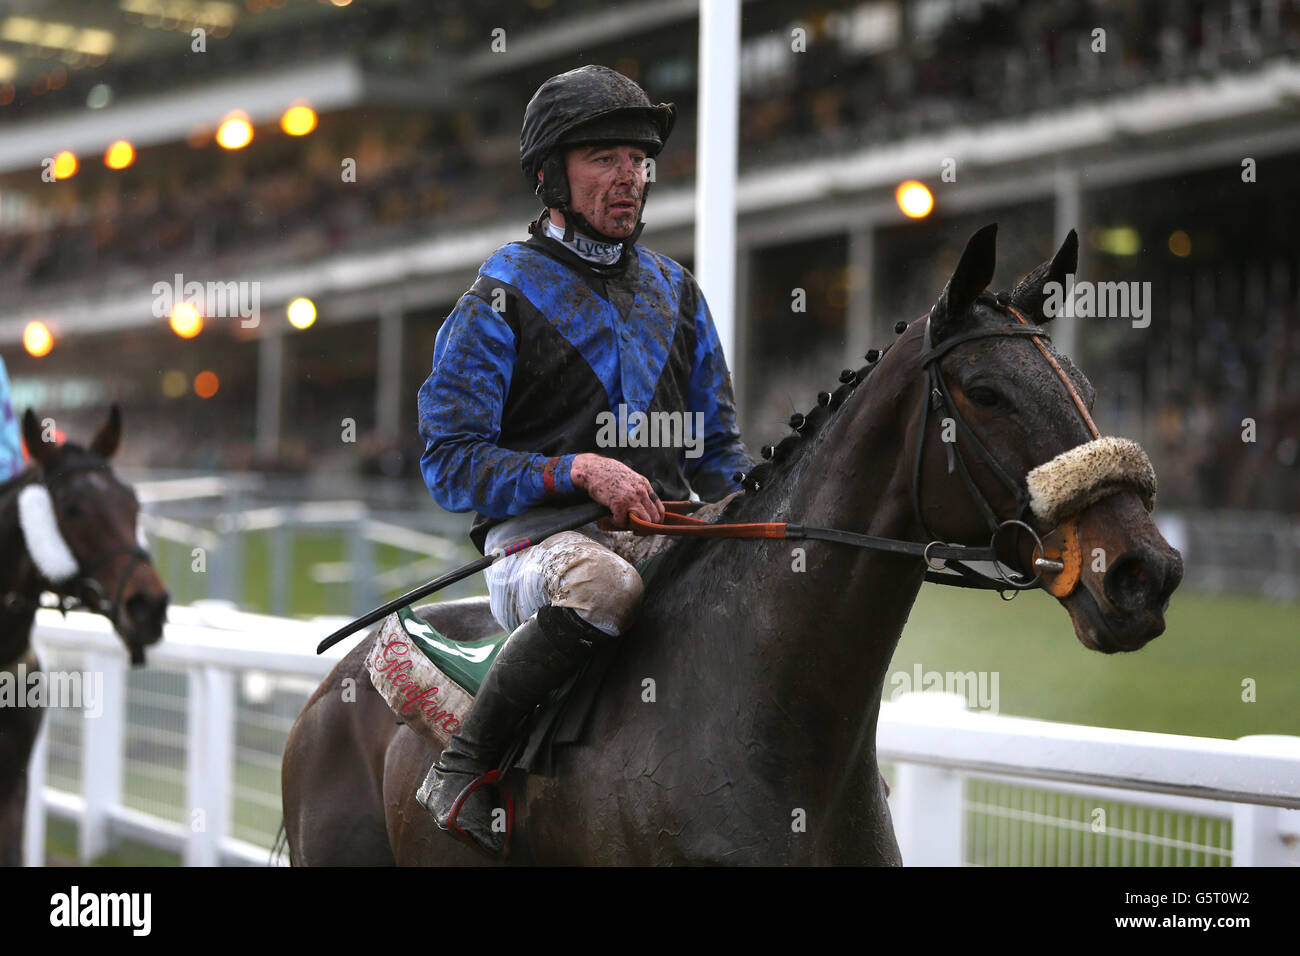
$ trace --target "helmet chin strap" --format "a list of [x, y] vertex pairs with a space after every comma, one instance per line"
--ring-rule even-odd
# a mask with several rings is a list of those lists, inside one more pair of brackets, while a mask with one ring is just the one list
[[640, 220], [640, 214], [644, 207], [644, 196], [638, 212], [638, 223], [632, 234], [622, 238], [610, 236], [595, 228], [586, 217], [566, 204], [558, 209], [565, 218], [564, 237], [565, 242], [572, 241], [575, 225], [586, 236], [597, 241], [613, 245], [629, 242], [635, 242], [646, 224]]
[[637, 241], [646, 223], [641, 220], [651, 183], [647, 180], [643, 185], [640, 205], [637, 214], [638, 224], [630, 236], [622, 238], [610, 236], [600, 231], [580, 212], [572, 208], [569, 185], [561, 154], [557, 153], [547, 159], [542, 167], [545, 177], [534, 190], [546, 206], [557, 209], [565, 218], [563, 242], [571, 242], [576, 228], [589, 238], [609, 244]]

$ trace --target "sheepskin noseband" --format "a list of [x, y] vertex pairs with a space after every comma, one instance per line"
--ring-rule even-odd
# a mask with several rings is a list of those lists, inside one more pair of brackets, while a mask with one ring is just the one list
[[1038, 518], [1053, 525], [1065, 518], [1077, 514], [1104, 497], [1123, 490], [1136, 490], [1148, 512], [1154, 507], [1156, 484], [1154, 469], [1142, 447], [1132, 440], [1115, 437], [1103, 437], [1072, 448], [1030, 471], [1027, 478], [1031, 509]]
[[30, 555], [40, 573], [49, 581], [56, 584], [76, 577], [79, 571], [79, 565], [62, 535], [58, 526], [50, 493], [44, 484], [28, 484], [19, 494], [18, 505], [20, 526]]

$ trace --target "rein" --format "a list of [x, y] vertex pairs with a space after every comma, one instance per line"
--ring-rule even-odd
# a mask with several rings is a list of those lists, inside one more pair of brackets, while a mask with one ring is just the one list
[[[952, 337], [937, 346], [930, 345], [933, 311], [927, 318], [920, 360], [930, 388], [922, 410], [921, 435], [914, 462], [912, 503], [918, 524], [930, 541], [926, 543], [873, 536], [849, 531], [784, 522], [712, 524], [682, 513], [694, 507], [691, 502], [664, 502], [665, 522], [656, 524], [629, 513], [628, 524], [634, 534], [717, 538], [816, 539], [860, 548], [923, 558], [926, 565], [925, 581], [936, 584], [999, 591], [1007, 601], [1019, 591], [1043, 587], [1058, 597], [1068, 596], [1077, 584], [1081, 567], [1077, 534], [1077, 516], [1070, 516], [1045, 537], [1059, 546], [1059, 553], [1050, 556], [1043, 540], [1026, 519], [1032, 515], [1029, 491], [1024, 483], [1012, 480], [962, 419], [938, 366], [938, 360], [957, 346], [973, 340], [992, 337], [1029, 336], [1061, 380], [1094, 439], [1101, 437], [1081, 398], [1064, 371], [1041, 342], [1048, 334], [1028, 321], [1003, 293], [989, 303], [1017, 318], [1019, 325], [976, 330]], [[925, 445], [924, 436], [931, 412], [946, 412], [981, 460], [1011, 492], [1018, 506], [1013, 518], [1000, 520], [972, 477], [962, 456], [953, 451], [954, 442], [945, 442], [949, 475], [956, 470], [991, 530], [988, 547], [947, 544], [933, 538], [920, 507], [922, 461]], [[1008, 528], [1027, 531], [1035, 541], [1034, 577], [1006, 576], [997, 557], [998, 536]], [[968, 562], [990, 562], [998, 573], [996, 578], [969, 567]], [[608, 519], [602, 519], [601, 528], [613, 530]], [[1044, 586], [1043, 573], [1052, 574], [1053, 580]], [[930, 562], [942, 561], [943, 571]]]

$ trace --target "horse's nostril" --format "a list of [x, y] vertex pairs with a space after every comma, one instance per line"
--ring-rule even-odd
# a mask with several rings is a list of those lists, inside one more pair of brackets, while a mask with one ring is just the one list
[[1123, 555], [1112, 564], [1105, 574], [1103, 588], [1106, 597], [1116, 607], [1126, 610], [1139, 610], [1149, 605], [1163, 591], [1165, 574], [1163, 570], [1146, 562], [1139, 556], [1131, 553]]
[[160, 629], [165, 619], [166, 610], [169, 602], [169, 595], [165, 592], [159, 594], [137, 593], [126, 600], [125, 607], [129, 619], [141, 629], [154, 630]]

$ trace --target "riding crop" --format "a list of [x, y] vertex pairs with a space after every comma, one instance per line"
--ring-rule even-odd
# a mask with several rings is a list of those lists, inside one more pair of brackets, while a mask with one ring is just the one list
[[479, 559], [447, 573], [357, 618], [322, 640], [317, 648], [318, 655], [348, 636], [429, 594], [433, 593], [485, 569], [504, 557], [517, 553], [556, 534], [583, 526], [609, 514], [609, 510], [595, 501], [573, 509], [554, 525], [503, 547], [494, 548]]

